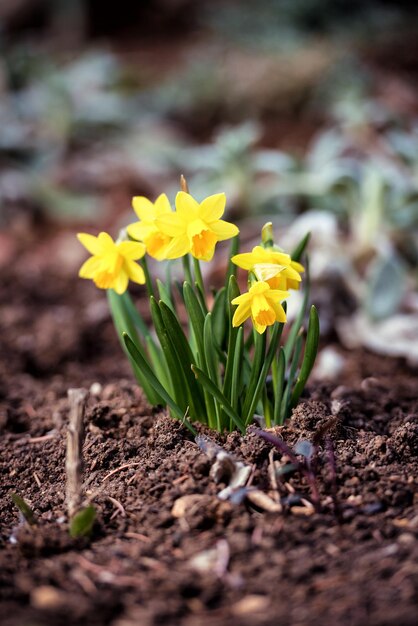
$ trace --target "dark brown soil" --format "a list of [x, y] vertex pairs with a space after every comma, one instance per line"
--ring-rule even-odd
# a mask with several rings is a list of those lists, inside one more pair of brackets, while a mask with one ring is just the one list
[[[225, 483], [215, 483], [210, 460], [185, 429], [162, 413], [150, 410], [133, 381], [110, 324], [104, 295], [88, 283], [69, 277], [63, 263], [50, 264], [14, 251], [4, 264], [0, 289], [0, 425], [1, 433], [0, 556], [0, 621], [3, 626], [77, 625], [152, 626], [159, 624], [236, 626], [273, 625], [415, 626], [417, 621], [418, 573], [418, 514], [416, 488], [418, 461], [418, 373], [403, 363], [362, 352], [346, 354], [346, 366], [337, 383], [311, 384], [305, 397], [280, 435], [291, 448], [301, 439], [315, 443], [317, 452], [313, 461], [318, 500], [300, 471], [279, 475], [275, 493], [268, 469], [273, 460], [284, 462], [281, 455], [253, 432], [223, 436], [204, 433], [239, 459], [252, 466], [251, 484], [284, 506], [282, 512], [269, 512], [245, 499], [239, 504], [217, 498]], [[65, 439], [68, 414], [67, 389], [78, 385], [89, 389], [94, 382], [87, 409], [84, 451], [86, 496], [97, 507], [97, 520], [90, 540], [69, 539], [65, 503]], [[30, 527], [21, 520], [9, 494], [17, 492], [32, 506], [38, 525]]]

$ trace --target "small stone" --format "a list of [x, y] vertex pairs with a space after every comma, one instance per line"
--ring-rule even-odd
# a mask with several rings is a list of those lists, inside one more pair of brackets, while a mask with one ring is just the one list
[[63, 592], [52, 586], [44, 585], [33, 590], [31, 594], [31, 603], [33, 607], [43, 610], [46, 609], [57, 609], [65, 604], [66, 597]]
[[416, 543], [416, 539], [414, 535], [415, 534], [405, 532], [400, 534], [398, 538], [398, 542], [406, 546], [410, 546]]
[[175, 501], [171, 511], [171, 515], [176, 518], [180, 518], [184, 517], [189, 510], [194, 506], [198, 504], [207, 497], [202, 494], [189, 494], [179, 498]]
[[90, 387], [89, 391], [92, 396], [99, 397], [102, 392], [103, 388], [101, 384], [98, 382], [94, 382]]
[[232, 613], [237, 616], [245, 616], [250, 613], [255, 613], [260, 612], [266, 610], [270, 603], [269, 598], [266, 596], [252, 594], [247, 596], [246, 596], [234, 604], [231, 608]]

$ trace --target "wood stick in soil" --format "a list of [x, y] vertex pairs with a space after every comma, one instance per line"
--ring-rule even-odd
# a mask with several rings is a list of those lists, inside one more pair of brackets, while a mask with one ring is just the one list
[[68, 397], [70, 406], [69, 415], [69, 421], [67, 433], [66, 470], [66, 498], [68, 514], [70, 520], [79, 510], [82, 500], [82, 474], [83, 470], [82, 447], [84, 439], [84, 421], [85, 409], [88, 396], [87, 390], [82, 388], [78, 389], [68, 389]]

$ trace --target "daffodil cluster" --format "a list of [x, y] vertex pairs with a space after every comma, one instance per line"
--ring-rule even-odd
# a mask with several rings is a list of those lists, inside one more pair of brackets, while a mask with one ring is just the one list
[[[315, 308], [311, 309], [307, 333], [302, 332], [308, 304], [308, 285], [306, 285], [301, 311], [289, 330], [285, 344], [280, 348], [280, 340], [286, 319], [285, 301], [293, 289], [299, 289], [305, 269], [300, 263], [308, 238], [303, 241], [293, 255], [287, 254], [275, 245], [271, 223], [263, 228], [261, 242], [249, 252], [239, 253], [238, 226], [222, 219], [226, 204], [225, 193], [217, 193], [198, 202], [190, 193], [183, 178], [173, 208], [167, 196], [162, 193], [154, 202], [142, 196], [133, 197], [133, 209], [138, 219], [127, 226], [117, 241], [103, 231], [97, 237], [83, 232], [77, 237], [92, 256], [81, 266], [80, 277], [92, 280], [98, 288], [106, 290], [115, 326], [138, 381], [151, 404], [168, 406], [173, 416], [184, 421], [192, 431], [192, 421], [199, 420], [220, 431], [237, 427], [243, 432], [256, 413], [262, 413], [267, 424], [282, 423], [298, 400], [312, 368], [318, 344], [318, 322]], [[225, 284], [216, 291], [209, 290], [202, 276], [200, 261], [212, 261], [218, 241], [232, 240], [229, 264]], [[153, 281], [148, 268], [147, 257], [170, 263], [182, 257], [185, 283]], [[127, 290], [129, 281], [146, 285], [153, 327], [148, 326], [137, 310]], [[247, 272], [247, 291], [240, 293], [241, 275], [236, 275], [239, 267]], [[242, 327], [251, 318], [253, 330]]]

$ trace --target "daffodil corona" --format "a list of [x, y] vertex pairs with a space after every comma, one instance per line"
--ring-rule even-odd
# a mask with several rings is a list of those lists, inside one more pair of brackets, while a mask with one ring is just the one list
[[135, 196], [132, 201], [132, 205], [139, 221], [128, 225], [127, 230], [129, 236], [133, 239], [144, 242], [148, 254], [157, 260], [162, 260], [166, 258], [167, 249], [173, 238], [163, 233], [157, 226], [157, 220], [173, 213], [171, 209], [170, 203], [166, 194], [161, 194], [156, 200], [154, 204], [144, 196]]
[[250, 317], [257, 332], [261, 334], [265, 332], [267, 326], [271, 326], [276, 322], [286, 322], [286, 314], [280, 302], [286, 299], [290, 294], [286, 291], [271, 289], [270, 285], [264, 281], [260, 281], [253, 284], [248, 292], [237, 297], [232, 300], [232, 305], [238, 305], [233, 317], [232, 323], [234, 327], [240, 326], [244, 321]]
[[176, 197], [176, 211], [172, 213], [166, 213], [155, 220], [156, 226], [160, 233], [172, 239], [166, 250], [166, 259], [175, 259], [190, 253], [197, 259], [208, 261], [212, 259], [217, 242], [231, 238], [238, 234], [239, 230], [236, 226], [221, 219], [225, 209], [226, 198], [223, 193], [213, 195], [206, 198], [199, 204], [189, 193], [180, 190]]
[[143, 269], [135, 262], [144, 256], [146, 248], [143, 243], [125, 241], [119, 242], [114, 242], [111, 236], [102, 231], [97, 237], [86, 233], [81, 233], [77, 235], [80, 242], [92, 255], [80, 268], [79, 274], [80, 278], [92, 279], [97, 287], [104, 289], [112, 289], [120, 295], [126, 291], [129, 280], [141, 284], [146, 283]]

